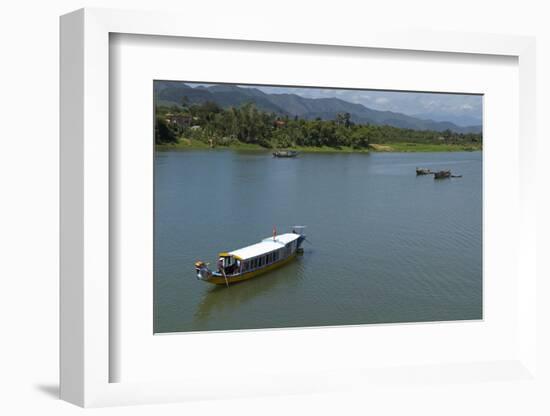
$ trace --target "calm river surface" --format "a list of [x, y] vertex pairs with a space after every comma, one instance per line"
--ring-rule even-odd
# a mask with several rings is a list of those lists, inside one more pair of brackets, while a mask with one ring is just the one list
[[[169, 332], [404, 322], [482, 319], [482, 156], [480, 152], [440, 153], [301, 154], [296, 159], [276, 159], [266, 152], [210, 151], [156, 152], [155, 164], [155, 332]], [[215, 264], [218, 252], [240, 248], [270, 236], [274, 224], [281, 234], [296, 225], [305, 225], [310, 244], [304, 244], [305, 254], [280, 269], [230, 287], [217, 287], [195, 279], [194, 262], [199, 259]], [[449, 168], [463, 178], [434, 180], [432, 176], [415, 176], [415, 166], [437, 169]]]

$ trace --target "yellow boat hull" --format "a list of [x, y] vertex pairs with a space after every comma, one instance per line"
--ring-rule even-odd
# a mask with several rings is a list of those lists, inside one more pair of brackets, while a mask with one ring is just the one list
[[[227, 276], [227, 282], [230, 284], [247, 280], [256, 277], [269, 271], [273, 270], [286, 264], [292, 260], [296, 257], [296, 253], [294, 253], [286, 258], [263, 268], [248, 272], [238, 275]], [[204, 281], [218, 285], [226, 285], [226, 279], [222, 276], [214, 276], [209, 279]]]

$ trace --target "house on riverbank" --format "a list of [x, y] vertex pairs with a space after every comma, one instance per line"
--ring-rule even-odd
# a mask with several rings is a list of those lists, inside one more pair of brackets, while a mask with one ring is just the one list
[[166, 123], [170, 125], [179, 127], [181, 129], [190, 126], [193, 121], [193, 117], [191, 115], [183, 114], [176, 114], [168, 113], [165, 115], [165, 119]]

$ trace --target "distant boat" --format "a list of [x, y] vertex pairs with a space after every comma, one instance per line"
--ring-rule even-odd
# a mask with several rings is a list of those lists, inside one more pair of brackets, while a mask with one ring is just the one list
[[285, 264], [292, 260], [301, 249], [301, 245], [306, 238], [302, 231], [304, 227], [294, 227], [293, 232], [277, 235], [274, 228], [273, 236], [264, 239], [258, 243], [232, 251], [218, 253], [217, 270], [210, 270], [207, 263], [199, 260], [195, 263], [195, 267], [197, 279], [213, 284], [230, 286], [229, 284], [250, 279], [266, 272], [272, 270]]
[[299, 154], [298, 153], [297, 151], [287, 150], [280, 150], [273, 152], [273, 154], [274, 157], [283, 158], [290, 158], [295, 157]]
[[430, 169], [424, 168], [418, 168], [417, 166], [416, 170], [416, 174], [419, 175], [424, 175], [433, 174], [433, 173]]
[[451, 171], [449, 170], [441, 170], [443, 171], [438, 171], [434, 172], [434, 179], [438, 179], [449, 178], [451, 177]]

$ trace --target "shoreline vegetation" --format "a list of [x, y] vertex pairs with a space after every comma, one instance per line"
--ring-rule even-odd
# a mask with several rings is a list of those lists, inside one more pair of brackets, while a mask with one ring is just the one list
[[225, 109], [212, 102], [206, 102], [201, 104], [187, 105], [184, 97], [182, 106], [156, 106], [155, 123], [155, 139], [156, 149], [160, 151], [177, 150], [192, 150], [225, 149], [257, 151], [294, 150], [299, 152], [316, 153], [423, 152], [482, 151], [482, 133], [459, 133], [448, 130], [440, 131], [406, 129], [385, 125], [357, 124], [353, 122], [349, 113], [337, 113], [334, 119], [325, 119], [317, 118], [313, 120], [278, 115], [258, 110], [252, 103]]
[[303, 153], [366, 153], [373, 152], [388, 153], [392, 152], [396, 153], [413, 152], [451, 152], [482, 151], [482, 146], [471, 146], [456, 144], [429, 144], [402, 142], [396, 142], [388, 144], [378, 144], [372, 143], [366, 148], [353, 148], [348, 146], [336, 147], [322, 146], [324, 147], [302, 146], [298, 146], [282, 148], [269, 148], [261, 146], [257, 144], [250, 144], [238, 142], [225, 145], [217, 145], [212, 147], [207, 143], [195, 139], [181, 138], [176, 143], [158, 144], [155, 147], [157, 151], [209, 150], [220, 150], [257, 151], [272, 152], [278, 150], [294, 150]]

